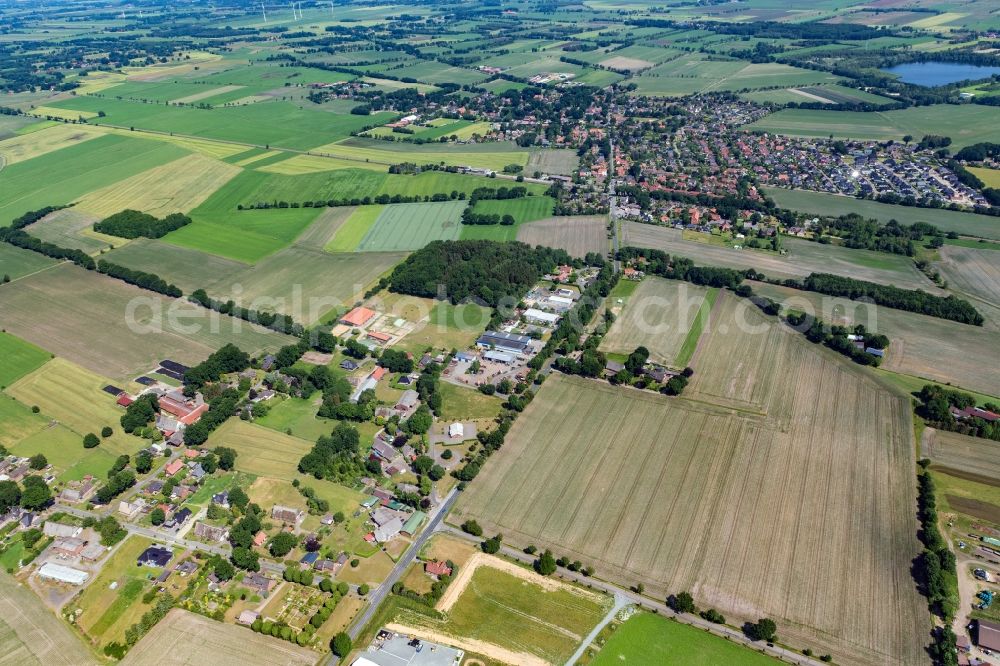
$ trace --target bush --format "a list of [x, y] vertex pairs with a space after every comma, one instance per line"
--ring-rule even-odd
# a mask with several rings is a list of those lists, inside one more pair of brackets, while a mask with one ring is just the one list
[[101, 437], [105, 438], [110, 437], [113, 433], [113, 429], [109, 426], [104, 426], [101, 431]]
[[88, 449], [93, 448], [99, 445], [100, 441], [98, 437], [93, 433], [89, 433], [83, 437], [83, 444], [84, 448]]
[[467, 533], [471, 535], [479, 537], [483, 535], [483, 530], [481, 526], [474, 520], [467, 520], [461, 525], [461, 529]]
[[349, 635], [344, 632], [340, 632], [332, 638], [330, 646], [332, 651], [336, 656], [343, 658], [347, 656], [351, 652], [352, 646], [352, 641]]

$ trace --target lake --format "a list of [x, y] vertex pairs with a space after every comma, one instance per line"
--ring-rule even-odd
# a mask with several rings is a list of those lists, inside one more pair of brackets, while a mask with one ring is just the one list
[[934, 87], [965, 80], [975, 80], [987, 78], [994, 74], [1000, 74], [1000, 67], [975, 65], [946, 62], [922, 62], [901, 64], [881, 71], [897, 75], [902, 82], [929, 87]]

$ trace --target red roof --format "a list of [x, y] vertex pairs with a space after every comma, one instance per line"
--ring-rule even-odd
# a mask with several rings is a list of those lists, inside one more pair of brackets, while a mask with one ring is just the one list
[[377, 314], [373, 310], [363, 307], [357, 307], [341, 317], [340, 322], [353, 326], [362, 326], [372, 319]]
[[199, 457], [200, 453], [199, 451], [192, 449], [186, 449], [183, 454], [185, 456], [189, 458], [195, 458]]
[[386, 368], [380, 366], [375, 369], [371, 374], [372, 378], [377, 381], [381, 379], [387, 372]]
[[367, 333], [367, 337], [382, 342], [387, 342], [391, 340], [391, 336], [385, 333], [376, 331], [371, 331]]
[[130, 396], [122, 394], [117, 400], [117, 404], [121, 406], [126, 407], [133, 403], [134, 401]]
[[183, 461], [178, 459], [171, 462], [165, 467], [165, 471], [168, 476], [171, 476], [177, 473], [184, 465]]
[[429, 574], [438, 576], [447, 575], [451, 575], [452, 569], [448, 566], [446, 562], [436, 561], [425, 563], [425, 571]]
[[258, 546], [262, 546], [267, 540], [267, 534], [263, 531], [259, 531], [255, 536], [253, 540], [254, 545]]

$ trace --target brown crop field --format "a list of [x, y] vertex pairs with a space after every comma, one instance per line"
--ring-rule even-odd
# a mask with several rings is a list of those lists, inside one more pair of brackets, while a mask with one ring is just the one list
[[562, 249], [576, 257], [583, 257], [590, 252], [606, 254], [609, 248], [607, 217], [602, 215], [590, 216], [556, 216], [522, 224], [517, 231], [517, 240], [532, 245], [540, 245]]
[[945, 245], [939, 251], [942, 261], [937, 265], [952, 289], [971, 299], [984, 301], [995, 307], [1000, 307], [1000, 250], [971, 248]]
[[[133, 378], [156, 367], [159, 360], [168, 358], [187, 364], [198, 364], [214, 351], [230, 341], [251, 354], [278, 349], [293, 338], [256, 328], [244, 322], [210, 312], [186, 302], [167, 298], [67, 263], [19, 280], [0, 290], [0, 310], [6, 331], [117, 382]], [[198, 330], [187, 332], [171, 323], [171, 310], [177, 311], [176, 323], [182, 326], [198, 326]], [[131, 310], [133, 315], [131, 325], [127, 319]], [[217, 330], [211, 330], [217, 321]]]
[[90, 254], [95, 254], [104, 249], [122, 245], [128, 242], [124, 239], [109, 236], [93, 231], [93, 224], [100, 220], [100, 217], [76, 208], [66, 208], [54, 212], [28, 227], [26, 231], [39, 239], [65, 247], [79, 249]]
[[809, 312], [832, 324], [849, 325], [860, 323], [890, 338], [891, 344], [881, 367], [886, 370], [945, 383], [991, 395], [1000, 395], [1000, 367], [997, 363], [983, 362], [984, 357], [971, 351], [979, 349], [1000, 349], [1000, 333], [987, 327], [977, 327], [942, 319], [774, 285], [751, 282], [755, 292], [785, 304], [792, 309]]
[[79, 208], [103, 218], [126, 209], [133, 209], [159, 216], [177, 212], [187, 213], [201, 204], [215, 191], [242, 171], [239, 167], [199, 154], [191, 154], [163, 165], [144, 171], [122, 181], [89, 193], [76, 202]]
[[654, 597], [689, 589], [700, 606], [719, 608], [733, 624], [766, 615], [776, 619], [784, 642], [834, 654], [836, 662], [857, 664], [922, 663], [931, 623], [910, 575], [911, 561], [920, 550], [916, 536], [913, 439], [909, 403], [906, 396], [880, 384], [871, 374], [768, 319], [744, 302], [723, 292], [708, 333], [692, 363], [696, 373], [684, 399], [674, 399], [574, 377], [552, 376], [512, 429], [503, 448], [461, 498], [450, 520], [457, 523], [474, 516], [488, 533], [501, 532], [511, 546], [534, 544], [595, 566], [598, 576], [631, 585], [641, 581]]
[[47, 666], [87, 666], [98, 663], [80, 639], [29, 590], [5, 573], [0, 573], [0, 647], [4, 648], [0, 654], [0, 664], [43, 664]]
[[1000, 485], [1000, 444], [990, 440], [968, 436], [957, 433], [926, 428], [923, 438], [923, 455], [930, 458], [936, 467], [940, 466], [945, 472], [964, 478]]
[[903, 256], [824, 245], [796, 238], [786, 238], [781, 241], [789, 253], [785, 255], [753, 249], [737, 250], [712, 244], [683, 240], [679, 230], [634, 222], [627, 222], [622, 225], [623, 245], [656, 249], [692, 259], [697, 264], [741, 269], [754, 268], [769, 277], [802, 278], [813, 272], [825, 272], [910, 289], [922, 289], [928, 292], [941, 293], [913, 264], [912, 259]]
[[599, 351], [629, 354], [640, 344], [650, 350], [650, 360], [660, 363], [673, 364], [704, 302], [708, 289], [685, 282], [672, 281], [654, 277], [644, 279], [629, 299], [624, 311], [615, 321], [600, 344]]
[[128, 666], [192, 666], [198, 664], [211, 664], [215, 666], [243, 666], [250, 664], [265, 666], [311, 666], [318, 661], [318, 653], [283, 640], [252, 632], [246, 628], [221, 623], [181, 609], [173, 609], [141, 640], [129, 652], [121, 663]]

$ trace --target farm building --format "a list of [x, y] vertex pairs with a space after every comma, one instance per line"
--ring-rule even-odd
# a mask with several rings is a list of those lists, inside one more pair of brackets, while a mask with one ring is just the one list
[[400, 530], [401, 533], [407, 536], [414, 536], [426, 519], [426, 514], [421, 511], [415, 511], [406, 521]]
[[396, 537], [400, 532], [403, 527], [403, 521], [398, 517], [391, 520], [387, 523], [376, 528], [373, 533], [375, 541], [379, 543], [384, 543]]
[[294, 524], [298, 524], [304, 517], [304, 511], [299, 510], [289, 507], [278, 505], [274, 505], [271, 514], [272, 519], [282, 521], [283, 523]]
[[340, 323], [353, 327], [363, 327], [372, 320], [376, 316], [376, 312], [368, 308], [362, 307], [357, 307], [352, 310], [340, 318]]
[[51, 562], [47, 562], [38, 569], [38, 575], [42, 578], [58, 582], [66, 583], [74, 585], [80, 585], [86, 581], [90, 576], [87, 572]]
[[365, 336], [379, 345], [384, 345], [388, 343], [392, 340], [392, 336], [383, 332], [377, 331], [369, 331]]
[[531, 341], [530, 337], [503, 332], [487, 331], [476, 342], [477, 346], [487, 349], [492, 349], [517, 354], [522, 354], [527, 350]]
[[256, 611], [248, 610], [243, 610], [238, 617], [237, 622], [241, 624], [249, 626], [260, 616]]
[[509, 353], [492, 350], [488, 350], [483, 353], [483, 358], [488, 361], [509, 365], [514, 364], [516, 360], [515, 356]]
[[525, 320], [531, 323], [553, 326], [559, 321], [560, 316], [556, 314], [543, 311], [536, 308], [528, 308], [523, 314]]
[[74, 558], [79, 556], [82, 552], [86, 545], [85, 541], [81, 539], [73, 537], [59, 537], [54, 540], [51, 547], [53, 551], [63, 557], [67, 557]]

